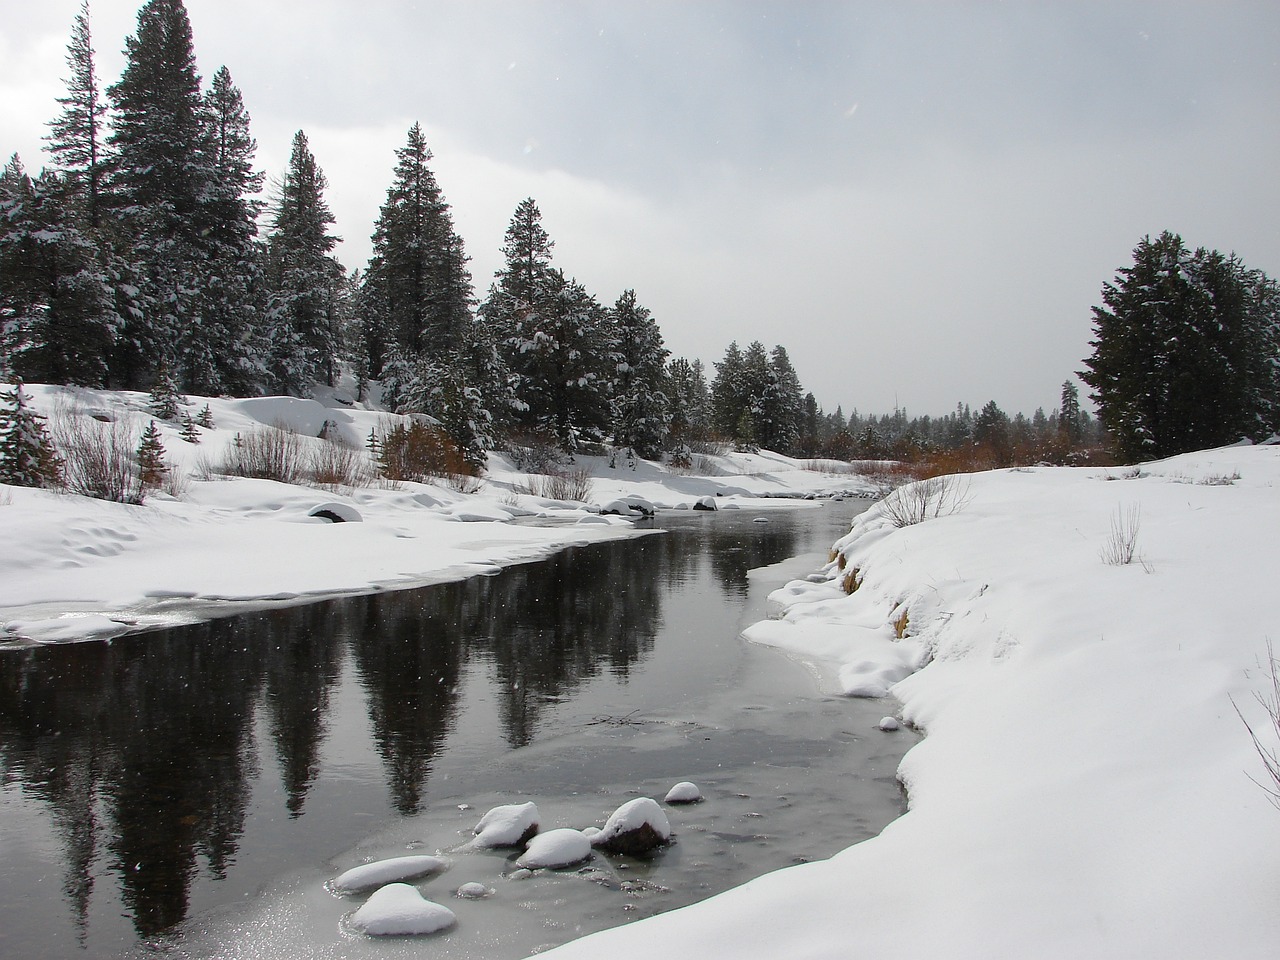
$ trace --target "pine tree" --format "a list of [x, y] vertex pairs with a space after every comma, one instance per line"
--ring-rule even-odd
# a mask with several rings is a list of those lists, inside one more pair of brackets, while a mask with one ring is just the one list
[[365, 277], [366, 303], [378, 302], [376, 308], [386, 328], [407, 353], [439, 362], [453, 352], [453, 346], [468, 329], [471, 317], [472, 287], [461, 239], [456, 235], [447, 203], [427, 163], [432, 157], [418, 123], [409, 130], [406, 145], [396, 151], [397, 161], [393, 179], [372, 236], [373, 254]]
[[273, 388], [282, 393], [295, 393], [322, 375], [332, 384], [336, 374], [337, 348], [334, 303], [344, 276], [341, 266], [329, 255], [339, 239], [327, 231], [334, 220], [323, 194], [328, 182], [316, 162], [303, 131], [298, 131], [293, 139], [289, 168], [273, 205], [271, 234], [268, 243], [268, 319], [271, 345], [270, 374]]
[[83, 0], [81, 8], [74, 21], [66, 59], [70, 74], [66, 81], [66, 95], [57, 99], [63, 112], [49, 124], [50, 131], [46, 138], [50, 155], [58, 167], [73, 174], [83, 185], [83, 204], [84, 220], [91, 231], [100, 227], [105, 172], [102, 119], [106, 112], [97, 81], [89, 20], [89, 0]]
[[750, 400], [743, 354], [737, 342], [733, 341], [728, 347], [722, 360], [715, 363], [716, 375], [711, 385], [712, 425], [718, 435], [728, 440], [735, 440], [745, 411], [748, 407]]
[[0, 390], [0, 483], [29, 487], [52, 487], [60, 484], [61, 467], [43, 422], [44, 418], [30, 409], [29, 404], [31, 397], [25, 393], [22, 382], [18, 381], [8, 390]]
[[660, 329], [648, 309], [638, 304], [634, 290], [627, 290], [619, 297], [608, 317], [613, 341], [614, 375], [611, 391], [614, 403], [613, 443], [628, 450], [632, 460], [635, 455], [648, 459], [659, 458], [670, 427], [670, 416], [665, 363], [670, 352], [664, 346]]
[[186, 442], [193, 444], [199, 444], [201, 440], [200, 434], [195, 421], [189, 415], [184, 414], [182, 418], [180, 437]]
[[240, 92], [225, 65], [216, 72], [202, 102], [201, 118], [203, 130], [200, 158], [207, 187], [199, 202], [206, 250], [194, 321], [185, 328], [181, 346], [184, 384], [193, 392], [247, 395], [265, 382], [265, 366], [260, 359], [266, 348], [258, 320], [261, 309], [257, 292], [261, 284], [261, 261], [257, 241], [257, 218], [263, 206], [256, 197], [264, 177], [252, 168], [257, 145], [250, 132], [250, 120]]
[[160, 432], [155, 421], [151, 420], [148, 427], [142, 434], [136, 456], [138, 467], [139, 484], [143, 490], [160, 487], [169, 469], [164, 460], [166, 453]]
[[118, 321], [111, 295], [111, 284], [100, 261], [97, 244], [80, 229], [69, 209], [72, 184], [55, 173], [46, 172], [34, 180], [27, 176], [15, 155], [0, 173], [0, 358], [0, 366], [7, 366], [25, 380], [103, 387], [107, 380], [107, 361]]
[[149, 397], [149, 408], [153, 416], [166, 421], [176, 421], [181, 414], [181, 408], [185, 405], [185, 401], [179, 392], [167, 367], [160, 367]]
[[1280, 426], [1279, 350], [1273, 332], [1280, 320], [1275, 284], [1261, 272], [1247, 269], [1235, 258], [1201, 248], [1189, 253], [1179, 236], [1166, 231], [1156, 240], [1146, 236], [1135, 249], [1133, 266], [1121, 268], [1102, 291], [1103, 306], [1093, 308], [1095, 339], [1081, 379], [1094, 390], [1092, 396], [1119, 456], [1130, 461], [1167, 456], [1237, 441], [1242, 437], [1261, 439]]
[[195, 419], [195, 424], [200, 427], [207, 429], [214, 429], [215, 425], [214, 419], [208, 404], [206, 403]]
[[111, 186], [123, 229], [130, 238], [135, 261], [130, 268], [139, 285], [138, 312], [125, 317], [114, 355], [114, 380], [125, 386], [143, 386], [161, 362], [175, 367], [179, 359], [177, 346], [190, 323], [208, 246], [208, 222], [200, 207], [211, 189], [201, 151], [204, 144], [200, 82], [195, 63], [190, 24], [182, 0], [149, 0], [138, 13], [136, 34], [126, 39], [126, 65], [120, 80], [106, 91], [114, 109], [108, 142], [113, 150]]

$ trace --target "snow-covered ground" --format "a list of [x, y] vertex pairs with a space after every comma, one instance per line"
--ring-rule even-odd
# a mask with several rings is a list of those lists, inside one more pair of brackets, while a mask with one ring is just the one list
[[[880, 505], [858, 518], [821, 582], [795, 583], [773, 594], [781, 616], [751, 628], [748, 636], [823, 662], [833, 691], [909, 659], [918, 670], [892, 687], [905, 719], [926, 733], [900, 765], [910, 811], [875, 837], [829, 859], [774, 873], [693, 907], [585, 938], [544, 955], [556, 958], [722, 957], [1105, 958], [1274, 958], [1280, 949], [1280, 815], [1257, 782], [1270, 783], [1236, 707], [1272, 750], [1278, 737], [1256, 695], [1269, 695], [1268, 640], [1275, 640], [1280, 546], [1280, 446], [1221, 449], [1146, 465], [1138, 471], [1054, 468], [993, 472], [962, 481], [952, 512], [901, 529], [889, 523]], [[1109, 564], [1115, 521], [1132, 535], [1133, 563]], [[852, 574], [861, 586], [849, 596], [837, 585]]]
[[[953, 482], [947, 508], [915, 525], [894, 526], [880, 505], [859, 517], [822, 574], [774, 593], [778, 617], [750, 628], [748, 636], [814, 662], [833, 694], [893, 693], [904, 720], [926, 733], [901, 764], [910, 810], [879, 835], [829, 859], [773, 873], [698, 905], [575, 941], [546, 954], [557, 958], [740, 957], [1117, 958], [1272, 958], [1280, 946], [1280, 814], [1257, 781], [1268, 782], [1244, 721], [1274, 749], [1277, 736], [1258, 697], [1268, 694], [1280, 557], [1280, 446], [1226, 448], [1129, 469], [1036, 469], [992, 472]], [[0, 487], [0, 621], [11, 635], [47, 640], [119, 632], [122, 620], [173, 615], [191, 601], [276, 600], [449, 579], [546, 554], [565, 545], [632, 533], [630, 523], [515, 492], [527, 479], [496, 457], [480, 493], [416, 484], [332, 492], [245, 479], [191, 480], [181, 501], [156, 497], [135, 508], [38, 491]], [[769, 455], [718, 461], [712, 477], [591, 461], [594, 505], [635, 494], [661, 506], [688, 507], [704, 496], [759, 512], [774, 502], [760, 496], [859, 488], [854, 476], [824, 476]], [[218, 427], [192, 447], [164, 426], [167, 451], [189, 474], [219, 460], [236, 433], [279, 421], [313, 437], [327, 419], [359, 447], [381, 415], [338, 403], [276, 399], [208, 402]], [[146, 397], [44, 388], [33, 391], [42, 412], [70, 393], [85, 408], [123, 406], [144, 426]], [[327, 502], [363, 521], [330, 525], [308, 516]]]
[[[215, 429], [200, 429], [198, 445], [182, 439], [178, 424], [158, 422], [167, 456], [181, 480], [180, 498], [157, 492], [135, 507], [56, 492], [0, 486], [0, 640], [58, 641], [111, 636], [133, 629], [246, 609], [247, 604], [296, 602], [318, 596], [410, 586], [457, 579], [545, 556], [565, 546], [636, 534], [632, 521], [598, 513], [613, 500], [637, 497], [660, 507], [689, 508], [709, 496], [721, 507], [762, 511], [785, 502], [774, 497], [870, 489], [865, 479], [849, 474], [826, 475], [772, 454], [701, 458], [699, 468], [713, 476], [676, 473], [651, 463], [609, 465], [604, 457], [580, 457], [570, 468], [590, 470], [592, 491], [585, 506], [523, 494], [537, 482], [494, 454], [479, 491], [462, 493], [447, 484], [377, 484], [332, 490], [217, 474], [237, 438], [273, 425], [295, 430], [305, 453], [325, 443], [316, 437], [325, 428], [365, 457], [367, 437], [393, 419], [330, 391], [320, 399], [264, 398], [233, 400], [192, 397], [185, 411], [194, 418], [208, 405]], [[147, 394], [28, 385], [34, 408], [54, 422], [67, 416], [108, 418], [141, 434], [151, 419]], [[319, 509], [355, 522], [334, 523], [312, 516]]]

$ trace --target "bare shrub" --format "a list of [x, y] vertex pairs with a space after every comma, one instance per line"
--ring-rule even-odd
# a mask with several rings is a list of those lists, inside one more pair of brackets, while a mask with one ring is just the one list
[[593, 486], [589, 471], [583, 468], [531, 475], [523, 488], [517, 488], [516, 492], [553, 500], [584, 502], [590, 497]]
[[325, 489], [336, 490], [343, 487], [367, 486], [370, 478], [366, 460], [360, 452], [347, 446], [331, 442], [322, 442], [312, 450], [308, 459], [308, 470], [312, 483]]
[[1138, 558], [1136, 547], [1138, 534], [1140, 527], [1140, 508], [1136, 503], [1126, 507], [1118, 507], [1111, 521], [1111, 530], [1101, 550], [1101, 559], [1109, 565], [1128, 565]]
[[134, 454], [139, 442], [138, 431], [130, 424], [119, 419], [102, 421], [60, 404], [55, 410], [50, 422], [50, 433], [58, 455], [63, 460], [63, 483], [71, 492], [98, 499], [124, 503], [141, 503], [142, 490]]
[[901, 528], [958, 512], [964, 508], [972, 498], [968, 478], [957, 475], [945, 475], [923, 479], [897, 488], [881, 502], [881, 511], [895, 527]]
[[173, 461], [166, 462], [166, 468], [161, 478], [160, 489], [166, 494], [176, 499], [185, 499], [190, 489], [189, 478]]
[[446, 480], [448, 487], [456, 492], [466, 495], [472, 495], [477, 493], [484, 487], [484, 481], [478, 477], [465, 474], [454, 473], [447, 475]]
[[277, 481], [288, 484], [297, 484], [305, 477], [307, 465], [301, 440], [294, 431], [275, 427], [262, 427], [237, 436], [227, 452], [222, 469], [225, 474]]
[[1240, 471], [1236, 470], [1229, 474], [1213, 474], [1205, 476], [1198, 481], [1199, 485], [1214, 486], [1219, 486], [1232, 485], [1241, 478]]
[[[1263, 764], [1269, 783], [1258, 780], [1246, 773], [1262, 789], [1273, 806], [1280, 810], [1280, 662], [1276, 658], [1272, 642], [1267, 640], [1268, 669], [1270, 680], [1270, 689], [1266, 694], [1254, 693], [1255, 698], [1267, 715], [1269, 725], [1274, 736], [1268, 736], [1265, 732], [1261, 735], [1248, 722], [1233, 699], [1232, 704], [1250, 736], [1254, 747]], [[1271, 746], [1266, 745], [1263, 741], [1264, 736], [1273, 741]]]

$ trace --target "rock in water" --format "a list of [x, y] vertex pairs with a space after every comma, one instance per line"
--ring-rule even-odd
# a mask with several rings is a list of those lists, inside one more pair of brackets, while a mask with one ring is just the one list
[[383, 860], [358, 866], [346, 871], [330, 882], [330, 889], [339, 894], [348, 894], [394, 882], [412, 879], [443, 870], [447, 865], [444, 860], [431, 856], [406, 856]]
[[446, 929], [456, 922], [456, 915], [443, 905], [427, 900], [413, 886], [402, 883], [392, 883], [377, 890], [351, 917], [350, 926], [367, 934], [381, 936], [426, 935]]
[[881, 731], [890, 732], [899, 730], [901, 725], [899, 720], [896, 717], [888, 716], [881, 719], [877, 725]]
[[524, 868], [561, 868], [576, 865], [590, 858], [592, 854], [591, 841], [580, 831], [565, 828], [553, 830], [539, 834], [530, 841], [526, 850], [516, 861], [517, 865]]
[[674, 785], [665, 796], [664, 801], [668, 804], [689, 804], [701, 801], [703, 796], [699, 789], [693, 782], [684, 781]]
[[529, 802], [522, 804], [502, 805], [491, 809], [484, 815], [474, 829], [475, 838], [472, 842], [475, 846], [492, 848], [521, 846], [538, 833], [540, 822], [540, 816], [535, 803]]
[[601, 832], [591, 840], [592, 845], [610, 852], [636, 856], [643, 856], [670, 842], [671, 830], [667, 817], [657, 802], [651, 798], [638, 798], [622, 805], [610, 816]]

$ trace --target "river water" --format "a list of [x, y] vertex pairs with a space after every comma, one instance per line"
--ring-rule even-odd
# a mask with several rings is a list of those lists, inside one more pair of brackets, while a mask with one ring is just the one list
[[[181, 957], [401, 957], [421, 954], [422, 941], [366, 939], [344, 923], [360, 900], [330, 895], [323, 882], [360, 862], [414, 852], [443, 854], [451, 868], [419, 884], [425, 895], [455, 909], [458, 926], [428, 941], [432, 956], [515, 958], [583, 934], [693, 902], [770, 870], [825, 856], [876, 833], [904, 809], [894, 770], [912, 735], [880, 733], [874, 724], [892, 706], [824, 695], [810, 666], [740, 640], [739, 630], [764, 616], [767, 592], [818, 567], [863, 503], [850, 501], [766, 512], [668, 513], [656, 519], [663, 533], [567, 550], [549, 559], [463, 582], [268, 611], [103, 641], [0, 652], [0, 957], [70, 958], [166, 955]], [[478, 818], [494, 804], [534, 800], [544, 827], [601, 825], [613, 808], [636, 796], [662, 797], [671, 785], [686, 778], [701, 786], [704, 803], [668, 809], [676, 842], [649, 861], [598, 855], [585, 867], [520, 878], [507, 852], [460, 850]], [[493, 892], [478, 902], [454, 898], [457, 887], [474, 880]]]

